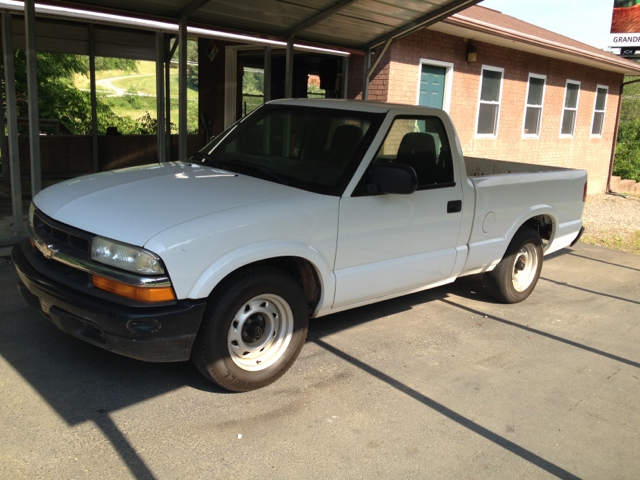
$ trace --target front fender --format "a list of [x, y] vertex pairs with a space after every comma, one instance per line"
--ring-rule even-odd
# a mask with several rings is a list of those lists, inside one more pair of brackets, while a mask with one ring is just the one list
[[331, 267], [327, 264], [322, 255], [316, 248], [297, 241], [276, 240], [248, 245], [228, 253], [219, 258], [205, 270], [195, 283], [189, 292], [187, 297], [195, 299], [207, 297], [220, 282], [231, 273], [247, 265], [271, 258], [284, 257], [298, 257], [309, 261], [315, 268], [321, 283], [321, 297], [315, 312], [316, 317], [321, 315], [330, 309], [333, 303], [335, 291], [335, 278]]

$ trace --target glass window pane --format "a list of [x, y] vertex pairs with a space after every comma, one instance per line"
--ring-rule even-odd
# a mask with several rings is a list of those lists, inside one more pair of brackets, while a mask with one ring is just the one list
[[496, 129], [497, 118], [498, 110], [498, 105], [488, 104], [481, 104], [479, 112], [478, 127], [477, 134], [488, 134], [495, 135]]
[[247, 117], [245, 121], [229, 129], [221, 141], [218, 137], [201, 151], [212, 157], [211, 163], [225, 169], [317, 192], [335, 192], [349, 171], [349, 166], [357, 165], [364, 151], [364, 145], [370, 141], [370, 132], [374, 121], [379, 123], [382, 117], [374, 114], [320, 108], [272, 105], [263, 107]]
[[539, 133], [540, 118], [542, 109], [538, 107], [527, 107], [525, 118], [524, 134], [529, 135], [538, 135]]
[[567, 89], [565, 103], [565, 108], [576, 108], [577, 104], [579, 88], [580, 88], [578, 84], [569, 83], [567, 85]]
[[544, 79], [535, 78], [531, 77], [529, 84], [529, 93], [527, 103], [530, 105], [542, 105], [543, 92], [545, 83]]
[[572, 110], [564, 110], [564, 114], [562, 124], [562, 129], [561, 133], [564, 135], [573, 135], [574, 123], [576, 112]]
[[597, 110], [602, 111], [605, 109], [607, 90], [602, 88], [598, 88], [597, 91], [596, 107], [594, 108]]
[[499, 102], [500, 84], [502, 76], [502, 73], [500, 72], [488, 70], [484, 70], [482, 80], [481, 100], [486, 101]]
[[594, 120], [592, 130], [592, 135], [602, 135], [603, 125], [604, 116], [604, 112], [595, 112], [594, 116]]
[[420, 118], [400, 118], [395, 120], [386, 137], [382, 147], [374, 160], [374, 164], [399, 163], [412, 167], [416, 173], [418, 180], [418, 187], [438, 185], [454, 182], [453, 161], [444, 125], [440, 119], [433, 117], [424, 117]]

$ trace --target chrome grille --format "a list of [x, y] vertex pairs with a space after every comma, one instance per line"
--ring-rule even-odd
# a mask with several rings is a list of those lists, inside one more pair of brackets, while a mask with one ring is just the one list
[[91, 235], [53, 220], [47, 217], [41, 212], [34, 213], [34, 223], [33, 227], [35, 231], [42, 239], [42, 240], [56, 249], [71, 254], [80, 258], [89, 258], [90, 253]]

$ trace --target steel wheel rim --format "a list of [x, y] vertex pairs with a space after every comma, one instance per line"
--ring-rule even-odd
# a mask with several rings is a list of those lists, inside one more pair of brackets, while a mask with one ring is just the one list
[[529, 288], [535, 279], [538, 266], [538, 256], [536, 247], [533, 243], [525, 244], [516, 255], [512, 273], [512, 281], [514, 289], [518, 292], [522, 292]]
[[230, 357], [237, 366], [248, 371], [258, 371], [269, 367], [279, 360], [288, 348], [293, 333], [294, 317], [289, 305], [282, 297], [272, 294], [261, 294], [244, 303], [234, 316], [229, 328], [227, 343]]

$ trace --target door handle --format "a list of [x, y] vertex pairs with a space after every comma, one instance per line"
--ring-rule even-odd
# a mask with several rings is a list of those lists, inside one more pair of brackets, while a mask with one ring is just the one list
[[447, 213], [456, 213], [461, 212], [462, 208], [462, 202], [461, 200], [457, 200], [455, 201], [449, 201], [447, 204]]

